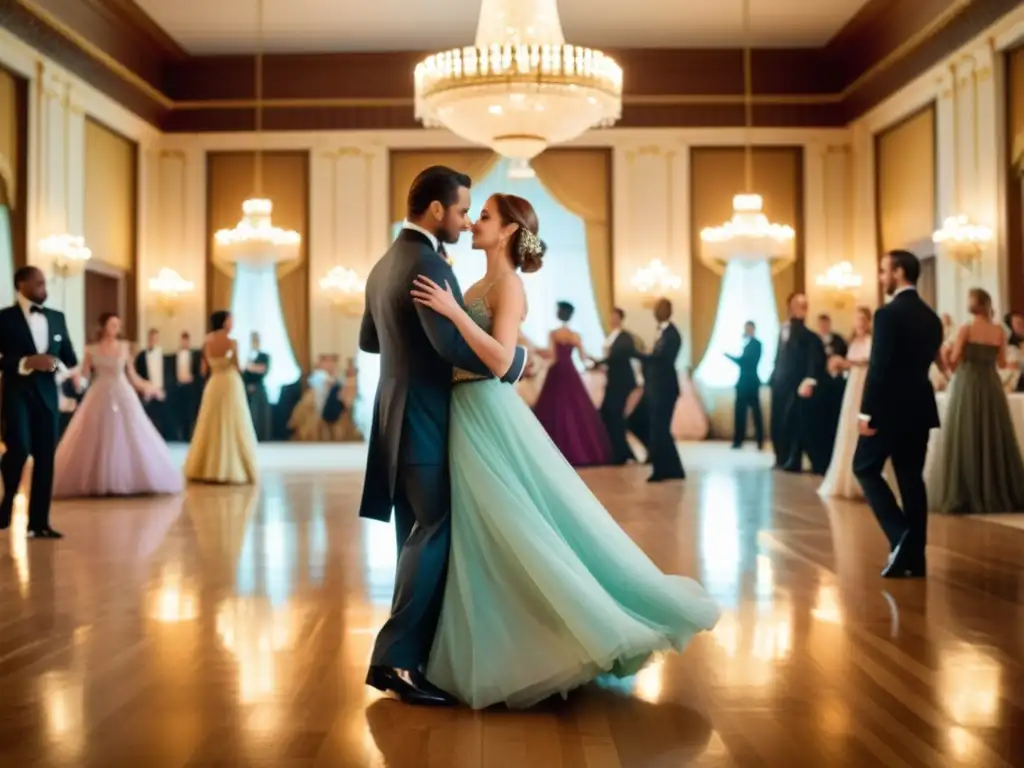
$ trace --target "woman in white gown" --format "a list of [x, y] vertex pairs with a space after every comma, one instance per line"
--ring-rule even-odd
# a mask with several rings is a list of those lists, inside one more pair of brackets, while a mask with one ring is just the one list
[[848, 377], [842, 403], [838, 429], [832, 454], [832, 459], [825, 477], [818, 491], [820, 496], [853, 499], [863, 499], [863, 492], [853, 472], [853, 460], [859, 437], [858, 421], [871, 347], [872, 310], [862, 306], [855, 309], [854, 326], [854, 335], [849, 345], [846, 357], [833, 356], [828, 362], [829, 372], [846, 371]]

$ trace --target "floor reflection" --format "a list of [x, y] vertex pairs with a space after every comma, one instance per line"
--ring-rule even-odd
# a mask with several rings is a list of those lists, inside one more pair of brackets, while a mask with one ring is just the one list
[[1014, 692], [1023, 628], [1017, 618], [1024, 566], [1014, 554], [1024, 548], [1024, 530], [978, 531], [976, 520], [935, 519], [928, 584], [878, 581], [879, 535], [869, 514], [860, 506], [824, 505], [815, 495], [815, 480], [746, 467], [694, 471], [681, 494], [648, 487], [640, 467], [588, 471], [595, 494], [620, 501], [628, 531], [664, 568], [699, 578], [724, 606], [720, 624], [681, 654], [658, 655], [634, 678], [597, 684], [528, 712], [412, 709], [385, 699], [362, 683], [375, 633], [388, 614], [397, 557], [393, 526], [356, 517], [361, 487], [358, 472], [268, 472], [257, 489], [193, 485], [181, 499], [139, 499], [59, 504], [54, 521], [69, 537], [51, 546], [24, 540], [24, 505], [19, 504], [11, 535], [0, 537], [0, 757], [2, 765], [261, 766], [388, 766], [392, 768], [487, 768], [493, 765], [583, 766], [776, 765], [961, 765], [973, 768], [1021, 763], [1012, 736], [1019, 709]]

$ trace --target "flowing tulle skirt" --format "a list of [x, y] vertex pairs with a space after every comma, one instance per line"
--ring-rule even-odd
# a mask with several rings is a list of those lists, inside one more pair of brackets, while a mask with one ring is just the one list
[[570, 358], [557, 360], [549, 369], [533, 408], [535, 415], [552, 440], [572, 466], [581, 467], [611, 464], [612, 451], [608, 434], [583, 380]]
[[179, 493], [183, 485], [180, 469], [174, 462], [165, 442], [147, 415], [135, 391], [123, 376], [96, 376], [58, 445], [54, 461], [54, 498], [61, 498]]
[[442, 612], [428, 665], [428, 678], [472, 707], [481, 708], [503, 702], [512, 707], [527, 707], [554, 694], [562, 694], [608, 672], [621, 677], [636, 673], [655, 651], [684, 648], [696, 632], [714, 628], [720, 609], [698, 583], [686, 577], [663, 574], [602, 507], [512, 387], [491, 380], [454, 387], [449, 431], [452, 519], [451, 556]]
[[859, 439], [859, 413], [867, 372], [867, 366], [859, 365], [851, 367], [844, 391], [836, 436], [827, 473], [818, 491], [823, 498], [834, 497], [850, 499], [863, 499], [863, 492], [859, 482], [853, 473], [853, 459]]
[[217, 483], [243, 484], [254, 483], [257, 477], [256, 436], [241, 375], [233, 367], [215, 371], [206, 383], [198, 416], [185, 464], [185, 476], [190, 480]]

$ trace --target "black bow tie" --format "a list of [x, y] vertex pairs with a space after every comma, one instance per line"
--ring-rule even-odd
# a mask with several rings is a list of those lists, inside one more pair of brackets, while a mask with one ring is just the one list
[[40, 306], [32, 304], [29, 309], [30, 314], [34, 314], [36, 313], [43, 314], [44, 310]]

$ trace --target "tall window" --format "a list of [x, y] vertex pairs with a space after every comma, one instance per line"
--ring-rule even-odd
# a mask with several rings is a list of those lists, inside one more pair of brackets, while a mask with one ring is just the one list
[[[593, 289], [583, 221], [560, 204], [537, 179], [509, 179], [509, 160], [502, 159], [488, 175], [472, 189], [473, 206], [471, 215], [475, 221], [487, 198], [498, 192], [517, 195], [528, 200], [536, 211], [540, 225], [539, 235], [548, 246], [542, 269], [535, 273], [523, 276], [529, 313], [521, 328], [524, 334], [536, 346], [546, 347], [549, 333], [560, 325], [555, 314], [557, 301], [566, 301], [574, 305], [575, 311], [571, 325], [581, 337], [584, 347], [593, 354], [600, 353], [605, 337], [600, 320]], [[379, 376], [379, 356], [359, 352], [357, 364], [359, 368], [358, 388], [359, 398], [353, 417], [365, 435], [369, 435], [373, 402]], [[457, 244], [446, 247], [454, 263], [454, 271], [463, 291], [482, 278], [486, 267], [484, 254], [472, 250], [470, 233], [464, 233]], [[393, 222], [393, 234], [397, 235], [402, 222]]]
[[13, 288], [13, 277], [14, 267], [12, 234], [9, 208], [0, 204], [0, 306], [9, 306], [14, 302]]

